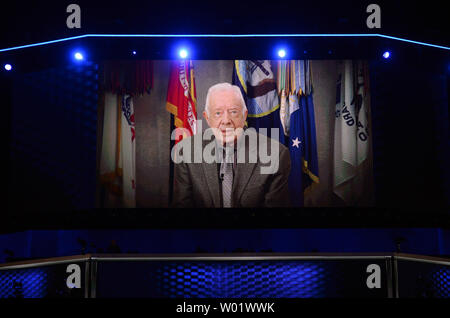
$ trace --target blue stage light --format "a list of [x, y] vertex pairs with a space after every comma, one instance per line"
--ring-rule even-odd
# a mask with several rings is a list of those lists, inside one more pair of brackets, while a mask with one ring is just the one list
[[284, 49], [280, 49], [278, 52], [278, 56], [281, 58], [284, 58], [286, 55], [286, 51]]
[[82, 53], [78, 52], [77, 51], [74, 55], [75, 59], [81, 61], [79, 60], [83, 60], [84, 57], [83, 57]]
[[12, 66], [9, 64], [5, 64], [4, 67], [6, 71], [11, 71], [12, 70]]
[[138, 53], [136, 51], [132, 51], [132, 54], [135, 55]]
[[383, 53], [383, 58], [388, 59], [390, 57], [391, 53], [388, 51], [387, 51]]
[[181, 49], [179, 52], [179, 56], [184, 59], [185, 58], [188, 56], [188, 51], [185, 49]]

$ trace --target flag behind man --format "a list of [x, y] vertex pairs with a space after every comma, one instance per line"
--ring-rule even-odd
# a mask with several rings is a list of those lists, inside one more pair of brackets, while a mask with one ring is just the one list
[[272, 71], [272, 67], [269, 60], [235, 60], [234, 64], [232, 84], [240, 87], [243, 96], [247, 107], [248, 113], [247, 122], [249, 127], [254, 127], [258, 132], [260, 128], [267, 128], [267, 136], [271, 138], [270, 128], [280, 128], [279, 107], [279, 99], [277, 93], [277, 87], [276, 80]]
[[304, 206], [304, 192], [311, 184], [319, 182], [318, 173], [318, 163], [313, 99], [312, 94], [313, 93], [310, 66], [310, 61], [300, 60], [296, 61], [290, 61], [288, 65], [289, 69], [290, 79], [288, 99], [289, 107], [287, 114], [288, 140], [285, 139], [285, 145], [289, 147], [291, 158], [291, 171], [289, 179], [289, 188], [292, 206]]
[[289, 108], [289, 100], [290, 88], [289, 69], [290, 71], [289, 65], [290, 61], [284, 60], [279, 60], [277, 64], [277, 89], [280, 99], [280, 108], [279, 112], [282, 129], [280, 129], [280, 135], [279, 139], [281, 144], [286, 144], [287, 142], [286, 138], [290, 137], [289, 136], [290, 115]]
[[196, 106], [196, 92], [194, 74], [193, 64], [191, 60], [175, 60], [171, 62], [171, 66], [168, 90], [167, 97], [166, 108], [174, 117], [174, 125], [177, 129], [175, 143], [177, 143], [186, 137], [195, 134], [197, 130], [197, 125], [196, 121], [197, 117]]
[[131, 95], [125, 94], [122, 99], [121, 108], [122, 108], [121, 117], [122, 115], [121, 123], [122, 127], [121, 128], [122, 133], [121, 136], [121, 152], [123, 177], [123, 196], [124, 206], [129, 208], [137, 206], [135, 197], [136, 189], [135, 182], [136, 178], [135, 155], [136, 151], [135, 132], [135, 117], [133, 100]]
[[[175, 135], [175, 141], [171, 140], [170, 145], [171, 149], [180, 141], [184, 138], [191, 136], [197, 133], [196, 88], [195, 83], [193, 63], [191, 60], [175, 60], [171, 61], [169, 82], [167, 95], [166, 108], [173, 116], [171, 119], [171, 131], [176, 128]], [[171, 204], [173, 196], [174, 176], [174, 164], [171, 157], [170, 159], [169, 185], [169, 205]]]
[[277, 75], [275, 82], [270, 61], [245, 61], [239, 60], [235, 62], [233, 74], [233, 84], [240, 87], [248, 108], [248, 126], [256, 128], [279, 128], [279, 141], [289, 148], [291, 160], [291, 171], [289, 179], [289, 188], [292, 206], [304, 206], [304, 192], [313, 182], [318, 183], [318, 164], [313, 100], [312, 95], [312, 85], [310, 67], [310, 61], [301, 60], [293, 61], [279, 60], [276, 66]]
[[136, 143], [135, 136], [135, 116], [133, 99], [141, 95], [149, 94], [153, 85], [153, 62], [149, 60], [131, 61], [112, 60], [103, 63], [103, 71], [101, 75], [103, 107], [104, 114], [103, 119], [102, 141], [100, 167], [100, 180], [102, 184], [101, 206], [114, 208], [121, 207], [131, 208], [136, 206], [136, 177], [135, 154]]
[[346, 204], [351, 205], [357, 204], [363, 190], [362, 179], [358, 177], [358, 167], [368, 158], [369, 144], [368, 111], [366, 93], [366, 86], [364, 82], [365, 66], [361, 61], [355, 62], [346, 59], [344, 62], [339, 64], [336, 97], [335, 122], [334, 145], [334, 181], [333, 185], [334, 191]]
[[123, 95], [105, 92], [105, 101], [103, 127], [103, 137], [100, 170], [100, 178], [107, 191], [106, 190], [104, 201], [106, 206], [132, 208], [136, 206], [135, 193], [136, 188], [135, 157], [135, 126], [133, 101], [131, 95], [127, 94]]

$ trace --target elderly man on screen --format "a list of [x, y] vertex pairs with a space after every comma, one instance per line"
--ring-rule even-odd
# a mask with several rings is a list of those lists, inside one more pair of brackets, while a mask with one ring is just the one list
[[248, 111], [239, 87], [226, 83], [220, 83], [213, 86], [208, 90], [205, 109], [203, 115], [209, 126], [203, 135], [199, 134], [184, 139], [177, 145], [183, 149], [181, 153], [184, 157], [175, 163], [174, 184], [174, 198], [172, 203], [173, 207], [213, 207], [217, 208], [240, 207], [274, 207], [289, 206], [288, 180], [290, 169], [290, 157], [288, 149], [277, 141], [256, 132], [253, 128], [245, 129], [245, 123]]

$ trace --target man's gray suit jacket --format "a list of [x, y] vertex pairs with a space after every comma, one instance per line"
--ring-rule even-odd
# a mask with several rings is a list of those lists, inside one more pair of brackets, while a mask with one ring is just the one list
[[[272, 174], [261, 174], [261, 167], [270, 165], [262, 162], [258, 150], [262, 140], [269, 150], [263, 149], [269, 154], [271, 150], [271, 139], [261, 134], [257, 134], [258, 142], [256, 147], [249, 142], [245, 142], [245, 163], [236, 163], [232, 191], [232, 201], [233, 207], [286, 207], [290, 205], [288, 186], [288, 180], [291, 166], [289, 150], [283, 145], [275, 141], [278, 145], [279, 161], [278, 170]], [[217, 162], [206, 163], [203, 159], [201, 163], [189, 163], [183, 162], [174, 164], [174, 193], [172, 207], [206, 208], [221, 208], [220, 181]], [[193, 136], [184, 139], [181, 143], [190, 143], [192, 160], [195, 152]], [[256, 163], [249, 162], [249, 153], [258, 153]], [[202, 151], [211, 140], [201, 140]]]

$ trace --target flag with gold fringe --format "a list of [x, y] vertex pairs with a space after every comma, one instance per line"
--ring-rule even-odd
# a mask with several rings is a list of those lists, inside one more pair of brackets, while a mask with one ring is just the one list
[[280, 132], [280, 140], [284, 142], [285, 136], [289, 136], [289, 107], [288, 102], [287, 95], [290, 91], [289, 68], [289, 61], [283, 60], [279, 60], [277, 64], [277, 90], [280, 97], [280, 118], [281, 124], [283, 128], [282, 132]]
[[174, 125], [176, 129], [176, 134], [175, 143], [177, 143], [186, 137], [196, 134], [197, 129], [196, 92], [193, 63], [191, 60], [173, 60], [171, 64], [169, 82], [167, 95], [166, 108], [174, 117]]
[[280, 142], [285, 144], [289, 148], [291, 160], [291, 170], [289, 178], [289, 188], [292, 205], [298, 207], [304, 205], [304, 192], [314, 183], [319, 183], [318, 172], [318, 163], [316, 134], [313, 95], [310, 61], [304, 60], [295, 60], [291, 61], [279, 61], [278, 68], [278, 86], [281, 93], [281, 99], [287, 98], [285, 109], [282, 113], [280, 110], [280, 120], [283, 122], [284, 134], [280, 134]]
[[[174, 116], [171, 116], [171, 131], [175, 129], [175, 141], [171, 137], [170, 145], [171, 149], [184, 138], [191, 136], [197, 133], [196, 87], [195, 82], [193, 60], [174, 60], [170, 62], [170, 71], [169, 80], [166, 103], [166, 109]], [[169, 190], [169, 205], [171, 204], [173, 196], [174, 178], [174, 163], [170, 159]]]

